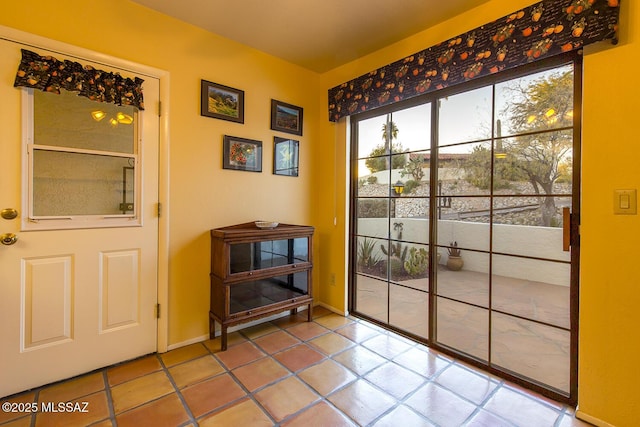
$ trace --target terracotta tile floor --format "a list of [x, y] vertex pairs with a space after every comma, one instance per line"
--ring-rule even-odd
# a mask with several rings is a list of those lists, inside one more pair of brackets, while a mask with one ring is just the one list
[[220, 353], [220, 338], [180, 348], [163, 354], [151, 355], [0, 400], [40, 405], [44, 402], [87, 402], [86, 412], [24, 414], [0, 411], [1, 426], [224, 426], [328, 426], [551, 426], [564, 427], [589, 425], [574, 418], [574, 409], [542, 397], [362, 320], [343, 317], [316, 307], [313, 322], [307, 324], [305, 312], [241, 330], [229, 335], [229, 350]]

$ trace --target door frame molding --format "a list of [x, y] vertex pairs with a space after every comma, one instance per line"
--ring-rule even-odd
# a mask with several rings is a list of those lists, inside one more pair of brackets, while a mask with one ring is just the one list
[[159, 146], [158, 185], [158, 202], [162, 207], [162, 212], [158, 219], [158, 243], [157, 252], [158, 256], [157, 285], [157, 302], [163, 307], [157, 320], [156, 352], [162, 353], [168, 351], [168, 306], [169, 274], [168, 270], [169, 248], [169, 150], [170, 143], [169, 122], [169, 91], [170, 75], [168, 71], [141, 64], [70, 44], [0, 25], [0, 39], [35, 48], [39, 48], [66, 55], [70, 55], [96, 63], [101, 63], [107, 66], [116, 67], [136, 74], [159, 79], [159, 97], [161, 106], [146, 106], [154, 113], [159, 114]]

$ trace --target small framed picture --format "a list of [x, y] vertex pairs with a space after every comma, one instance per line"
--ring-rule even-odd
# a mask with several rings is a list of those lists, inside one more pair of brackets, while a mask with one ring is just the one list
[[244, 123], [244, 91], [204, 80], [201, 80], [201, 115], [204, 116], [241, 123]]
[[274, 130], [302, 136], [303, 116], [303, 108], [272, 99], [271, 104], [271, 129]]
[[273, 174], [296, 177], [298, 176], [299, 168], [299, 141], [295, 140], [277, 137], [274, 137], [274, 149]]
[[223, 168], [245, 171], [258, 172], [262, 172], [262, 142], [254, 140], [224, 135], [223, 140]]

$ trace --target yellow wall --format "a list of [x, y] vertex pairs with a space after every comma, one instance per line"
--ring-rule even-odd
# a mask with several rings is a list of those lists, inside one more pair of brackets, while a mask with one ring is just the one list
[[582, 207], [579, 382], [579, 410], [617, 426], [637, 426], [640, 419], [640, 404], [638, 388], [640, 384], [640, 370], [638, 365], [640, 350], [640, 264], [637, 259], [640, 236], [639, 216], [613, 216], [613, 189], [640, 189], [640, 173], [638, 167], [640, 156], [640, 146], [637, 126], [639, 94], [637, 71], [640, 67], [640, 6], [637, 1], [623, 1], [621, 15], [621, 39], [618, 47], [587, 54], [584, 63], [583, 138], [583, 184]]
[[[319, 169], [311, 150], [316, 141], [315, 123], [321, 122], [317, 74], [162, 15], [126, 0], [110, 0], [99, 4], [78, 0], [70, 0], [54, 7], [50, 1], [34, 0], [27, 5], [20, 2], [2, 2], [0, 24], [170, 72], [170, 184], [169, 327], [169, 345], [201, 337], [208, 332], [209, 276], [209, 229], [259, 219], [271, 219], [293, 224], [312, 224], [313, 175]], [[295, 178], [272, 175], [273, 135], [288, 136], [270, 130], [270, 102], [272, 98], [304, 107], [304, 126], [300, 144], [300, 176]], [[200, 82], [201, 78], [245, 90], [245, 125], [200, 116]], [[222, 138], [224, 134], [263, 141], [263, 170], [261, 174], [222, 169]]]
[[[156, 13], [125, 0], [111, 0], [99, 8], [87, 1], [69, 0], [64, 7], [51, 7], [49, 1], [33, 0], [27, 4], [12, 1], [2, 5], [0, 24], [169, 71], [171, 75], [170, 160], [170, 345], [207, 334], [209, 228], [262, 218], [316, 225], [315, 294], [319, 301], [339, 310], [346, 310], [345, 265], [346, 196], [347, 123], [328, 123], [326, 93], [329, 88], [533, 3], [528, 0], [493, 0], [465, 14], [325, 74], [318, 75]], [[640, 350], [640, 265], [635, 258], [640, 235], [638, 216], [614, 216], [612, 212], [613, 188], [640, 188], [637, 162], [640, 154], [636, 127], [637, 95], [635, 80], [639, 66], [640, 8], [636, 2], [622, 1], [621, 44], [590, 49], [585, 59], [584, 91], [582, 244], [581, 249], [579, 411], [591, 420], [619, 426], [635, 425], [640, 416], [637, 393], [640, 377], [636, 364]], [[269, 102], [273, 98], [304, 107], [304, 135], [301, 139], [301, 175], [298, 179], [271, 175], [272, 138], [275, 133], [269, 130]], [[207, 79], [246, 91], [245, 124], [241, 125], [199, 116], [199, 79]], [[221, 138], [224, 133], [264, 141], [263, 174], [221, 170]]]
[[[608, 43], [587, 50], [584, 63], [583, 124], [581, 262], [579, 356], [579, 414], [589, 421], [603, 425], [636, 426], [640, 417], [640, 403], [638, 399], [640, 348], [640, 262], [636, 260], [640, 241], [639, 216], [613, 216], [613, 189], [640, 188], [640, 176], [638, 164], [640, 157], [639, 133], [636, 127], [640, 94], [637, 83], [640, 66], [640, 7], [636, 1], [622, 1], [620, 44], [614, 48]], [[493, 0], [471, 11], [379, 51], [324, 74], [320, 83], [327, 89], [382, 66], [534, 3], [530, 1]], [[341, 124], [321, 130], [326, 141], [335, 135], [332, 153], [325, 153], [327, 162], [332, 156], [342, 162], [345, 157], [346, 138]], [[345, 255], [341, 239], [336, 235], [331, 247], [323, 249], [331, 259], [322, 258], [323, 263], [341, 266]], [[322, 298], [337, 305], [343, 301], [344, 291], [341, 287], [326, 287]], [[319, 196], [328, 204], [331, 199], [344, 200], [345, 194], [339, 181], [335, 187], [336, 195], [323, 193]], [[330, 228], [328, 218], [324, 218], [323, 227]]]

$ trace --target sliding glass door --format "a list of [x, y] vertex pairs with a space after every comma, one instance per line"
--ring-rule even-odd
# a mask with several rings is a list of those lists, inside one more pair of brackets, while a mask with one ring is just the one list
[[431, 103], [421, 105], [392, 113], [380, 115], [358, 122], [357, 131], [359, 141], [356, 166], [359, 174], [355, 187], [355, 220], [353, 224], [355, 253], [353, 258], [355, 262], [353, 285], [356, 294], [354, 301], [356, 311], [378, 321], [423, 339], [428, 338], [428, 327], [429, 204], [430, 190], [428, 180], [431, 139], [430, 121], [431, 115]]
[[576, 393], [577, 281], [578, 246], [569, 229], [577, 223], [579, 202], [579, 127], [573, 112], [579, 110], [579, 72], [572, 62], [564, 63], [492, 81], [460, 91], [438, 93], [407, 106], [403, 105], [353, 118], [351, 260], [350, 311], [393, 329], [558, 398], [571, 401]]

